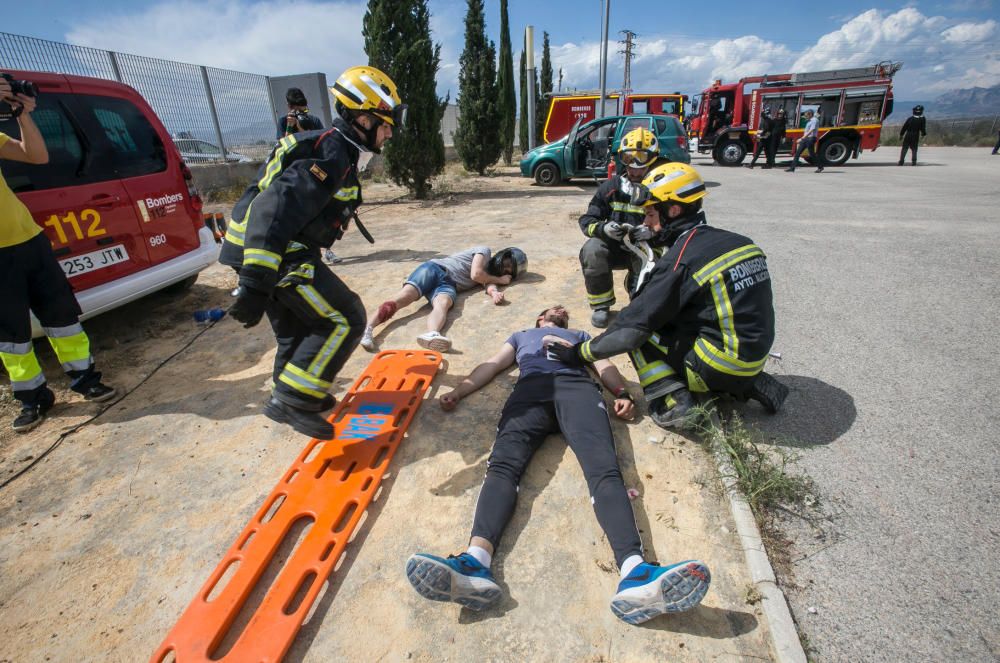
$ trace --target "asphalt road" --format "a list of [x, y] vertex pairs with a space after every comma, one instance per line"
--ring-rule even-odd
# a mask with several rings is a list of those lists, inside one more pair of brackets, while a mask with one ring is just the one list
[[782, 414], [754, 419], [765, 432], [783, 437], [802, 454], [798, 467], [817, 481], [827, 519], [813, 525], [790, 517], [785, 524], [794, 545], [787, 591], [794, 613], [818, 661], [1000, 661], [1000, 530], [998, 428], [1000, 417], [1000, 359], [995, 348], [1000, 309], [994, 288], [1000, 281], [1000, 156], [991, 156], [988, 148], [924, 148], [919, 167], [896, 167], [897, 148], [885, 148], [820, 174], [805, 166], [795, 172], [719, 168], [700, 156], [693, 161], [712, 187], [706, 205], [710, 223], [748, 234], [766, 251], [775, 288], [778, 328], [775, 348], [784, 358], [770, 368], [794, 389]]

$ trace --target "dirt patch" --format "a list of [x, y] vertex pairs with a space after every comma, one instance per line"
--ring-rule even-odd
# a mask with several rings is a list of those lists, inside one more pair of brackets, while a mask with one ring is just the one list
[[[747, 575], [726, 502], [696, 478], [714, 475], [710, 460], [695, 444], [657, 429], [648, 419], [614, 424], [625, 481], [640, 494], [633, 503], [648, 554], [664, 563], [699, 557], [713, 569], [713, 586], [700, 609], [633, 628], [618, 621], [607, 607], [617, 582], [612, 553], [594, 517], [582, 472], [561, 438], [553, 437], [539, 450], [522, 483], [517, 511], [498, 552], [495, 571], [507, 594], [499, 607], [482, 615], [423, 600], [411, 590], [402, 572], [406, 558], [415, 551], [451, 554], [464, 546], [498, 415], [516, 375], [502, 376], [447, 415], [433, 401], [548, 305], [560, 302], [571, 309], [572, 325], [590, 329], [577, 253], [583, 240], [575, 221], [595, 190], [591, 183], [542, 189], [508, 169], [488, 178], [449, 177], [440, 182], [434, 202], [399, 201], [400, 189], [379, 183], [366, 186], [363, 219], [378, 241], [370, 246], [355, 231], [335, 247], [344, 262], [333, 269], [372, 307], [390, 296], [421, 261], [480, 244], [523, 247], [529, 257], [529, 273], [508, 289], [508, 304], [497, 307], [479, 291], [461, 295], [445, 330], [456, 344], [391, 466], [382, 493], [286, 660], [489, 660], [684, 661], [767, 659], [769, 655], [766, 625], [746, 599]], [[0, 494], [0, 660], [131, 661], [150, 656], [306, 440], [260, 415], [273, 360], [273, 341], [266, 323], [248, 331], [227, 318], [205, 330], [193, 322], [193, 310], [228, 305], [233, 273], [216, 265], [185, 293], [156, 295], [85, 323], [108, 381], [124, 389], [124, 397], [70, 436]], [[61, 433], [101, 411], [63, 389], [49, 422], [29, 435], [0, 435], [0, 483], [51, 446]], [[377, 336], [379, 347], [410, 347], [424, 330], [427, 308], [402, 310]], [[370, 359], [359, 347], [334, 385], [340, 395]], [[61, 382], [52, 352], [40, 347], [40, 358], [55, 387]], [[635, 371], [621, 358], [617, 363], [636, 392]]]

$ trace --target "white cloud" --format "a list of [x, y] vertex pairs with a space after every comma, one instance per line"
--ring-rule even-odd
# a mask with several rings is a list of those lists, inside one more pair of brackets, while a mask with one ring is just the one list
[[997, 26], [997, 22], [992, 19], [982, 23], [962, 23], [954, 26], [943, 31], [942, 35], [947, 42], [958, 44], [973, 42], [981, 42], [993, 36], [996, 31]]
[[142, 9], [134, 13], [108, 12], [76, 26], [65, 36], [70, 43], [148, 56], [270, 75], [281, 75], [325, 71], [332, 78], [350, 66], [367, 62], [361, 30], [366, 5], [362, 2], [289, 1], [257, 4], [246, 0], [234, 1], [210, 0], [201, 1], [181, 0], [174, 2], [168, 0]]
[[[798, 71], [818, 71], [838, 68], [864, 66], [887, 60], [905, 62], [895, 81], [897, 97], [905, 99], [933, 95], [950, 89], [974, 86], [988, 87], [1000, 83], [1000, 46], [994, 38], [998, 31], [997, 21], [963, 22], [941, 16], [927, 16], [911, 6], [894, 12], [872, 9], [844, 20], [840, 27], [819, 37], [813, 45], [798, 49], [753, 35], [713, 40], [694, 40], [683, 35], [649, 35], [639, 39], [636, 56], [632, 64], [633, 89], [647, 91], [700, 91], [715, 78], [730, 82], [749, 75]], [[555, 67], [565, 66], [567, 75], [564, 86], [596, 90], [598, 80], [599, 43], [568, 44], [552, 48]], [[622, 56], [609, 54], [608, 88], [614, 90], [622, 85]]]
[[[912, 6], [893, 12], [871, 9], [843, 21], [841, 25], [803, 49], [749, 34], [716, 39], [694, 39], [684, 35], [649, 34], [640, 37], [632, 70], [633, 88], [651, 91], [699, 91], [716, 78], [731, 81], [747, 75], [816, 70], [865, 65], [889, 59], [906, 62], [896, 79], [897, 96], [905, 99], [970, 85], [989, 86], [1000, 83], [1000, 49], [997, 20], [971, 21], [924, 14]], [[282, 0], [274, 3], [249, 0], [161, 0], [131, 13], [109, 12], [79, 24], [65, 36], [70, 43], [270, 75], [323, 71], [331, 78], [349, 66], [367, 61], [360, 28], [367, 3], [363, 0]], [[464, 36], [464, 2], [432, 3], [431, 26], [434, 40], [442, 45], [438, 89], [440, 94], [450, 90], [453, 102], [457, 95], [458, 62]], [[599, 83], [600, 46], [598, 42], [552, 42], [553, 70], [564, 69], [563, 89], [596, 89]], [[608, 53], [608, 88], [613, 90], [622, 84], [622, 60], [613, 46]], [[514, 34], [515, 68], [520, 54], [521, 42]], [[541, 59], [541, 32], [535, 50], [537, 67]]]

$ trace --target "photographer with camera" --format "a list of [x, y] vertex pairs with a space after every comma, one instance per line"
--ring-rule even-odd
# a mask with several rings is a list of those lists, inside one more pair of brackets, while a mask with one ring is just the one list
[[310, 114], [307, 100], [301, 89], [292, 87], [286, 91], [286, 101], [289, 109], [287, 114], [279, 118], [279, 128], [277, 138], [279, 139], [296, 132], [322, 129], [323, 125], [320, 119]]
[[[13, 396], [21, 402], [22, 410], [13, 423], [14, 431], [25, 432], [38, 425], [55, 402], [54, 393], [49, 389], [34, 351], [31, 332], [30, 311], [36, 315], [63, 368], [71, 379], [71, 388], [89, 401], [101, 402], [114, 398], [116, 390], [101, 383], [101, 373], [95, 370], [88, 339], [79, 321], [80, 307], [47, 238], [26, 207], [15, 195], [0, 174], [0, 291], [4, 292], [4, 304], [0, 309], [0, 358], [10, 378]], [[20, 141], [0, 131], [0, 158], [32, 164], [45, 164], [50, 160], [43, 136], [30, 116], [36, 106], [37, 89], [30, 81], [18, 81], [3, 73], [0, 77], [0, 120], [16, 118], [20, 133]]]

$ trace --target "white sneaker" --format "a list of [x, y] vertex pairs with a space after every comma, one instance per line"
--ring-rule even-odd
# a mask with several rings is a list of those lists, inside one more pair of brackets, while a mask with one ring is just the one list
[[327, 264], [336, 264], [340, 263], [344, 260], [340, 258], [331, 250], [325, 248], [324, 252], [323, 259]]
[[418, 344], [422, 347], [441, 352], [446, 352], [451, 349], [452, 343], [450, 339], [436, 331], [429, 331], [417, 337]]
[[359, 344], [366, 350], [370, 352], [375, 352], [375, 346], [373, 336], [373, 328], [367, 325]]

